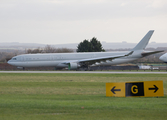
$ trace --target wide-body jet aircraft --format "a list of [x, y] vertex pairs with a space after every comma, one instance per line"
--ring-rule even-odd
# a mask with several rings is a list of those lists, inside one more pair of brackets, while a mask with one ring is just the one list
[[20, 55], [13, 57], [10, 61], [9, 59], [8, 64], [15, 66], [19, 67], [18, 68], [33, 67], [37, 67], [52, 66], [58, 69], [63, 68], [67, 68], [70, 70], [76, 70], [79, 68], [88, 68], [91, 66], [107, 65], [111, 65], [120, 64], [136, 60], [143, 57], [153, 54], [161, 52], [164, 52], [162, 51], [146, 51], [144, 50], [148, 43], [154, 31], [155, 30], [150, 30], [143, 38], [133, 49], [129, 51], [117, 52], [91, 52], [71, 53], [53, 53], [33, 54], [26, 54]]

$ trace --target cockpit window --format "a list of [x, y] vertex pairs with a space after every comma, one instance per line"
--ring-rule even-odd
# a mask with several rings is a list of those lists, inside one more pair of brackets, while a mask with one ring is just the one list
[[11, 59], [14, 60], [18, 60], [15, 58]]

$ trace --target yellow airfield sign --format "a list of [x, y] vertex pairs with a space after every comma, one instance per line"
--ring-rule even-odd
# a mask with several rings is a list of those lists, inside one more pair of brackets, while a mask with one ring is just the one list
[[149, 97], [156, 96], [164, 96], [163, 85], [163, 81], [147, 81], [145, 82], [144, 83], [144, 87], [145, 91], [144, 92], [145, 96]]
[[118, 97], [129, 97], [127, 96], [136, 97], [149, 97], [164, 96], [163, 87], [163, 81], [143, 81], [141, 82], [126, 82], [110, 83], [106, 83], [106, 96], [109, 97], [113, 96]]
[[119, 82], [121, 83], [106, 83], [106, 96], [111, 97], [112, 96], [121, 97], [125, 97], [125, 83], [123, 82]]

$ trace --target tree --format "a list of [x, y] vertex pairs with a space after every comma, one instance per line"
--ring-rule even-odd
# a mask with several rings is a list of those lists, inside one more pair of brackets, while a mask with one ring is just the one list
[[93, 37], [90, 41], [92, 49], [92, 52], [99, 52], [104, 51], [102, 52], [106, 51], [102, 48], [102, 43], [101, 45], [100, 41], [97, 40], [97, 38]]
[[82, 42], [80, 42], [80, 44], [78, 46], [77, 52], [91, 52], [92, 50], [91, 51], [92, 46], [91, 48], [91, 43], [87, 40], [86, 39]]
[[55, 53], [56, 51], [57, 50], [53, 47], [49, 45], [46, 45], [43, 52], [46, 53]]
[[39, 47], [35, 49], [29, 49], [25, 52], [28, 53], [29, 54], [30, 53], [34, 53], [32, 54], [37, 53], [42, 53], [43, 50]]
[[100, 41], [96, 40], [98, 39], [94, 37], [90, 40], [90, 43], [89, 41], [85, 39], [84, 41], [79, 43], [77, 48], [77, 52], [99, 52], [104, 51], [106, 50], [102, 49], [102, 43], [101, 45]]

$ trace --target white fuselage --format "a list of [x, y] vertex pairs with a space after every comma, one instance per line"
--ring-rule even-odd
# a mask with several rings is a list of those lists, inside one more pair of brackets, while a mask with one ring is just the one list
[[[78, 60], [94, 58], [107, 56], [111, 56], [120, 54], [125, 54], [129, 53], [129, 51], [125, 51], [123, 52], [98, 52], [80, 53], [56, 53], [38, 54], [27, 54], [19, 55], [14, 57], [10, 60], [7, 62], [10, 64], [19, 67], [34, 67], [51, 66], [57, 67], [59, 68], [64, 67], [68, 67], [68, 65], [62, 63], [68, 61], [72, 62]], [[101, 62], [94, 65], [110, 65], [119, 64], [135, 60], [142, 57], [141, 54], [139, 54], [136, 52], [132, 54], [132, 55], [120, 58], [115, 59], [111, 61], [107, 60], [109, 61]], [[141, 53], [141, 51], [139, 51], [139, 53]]]

